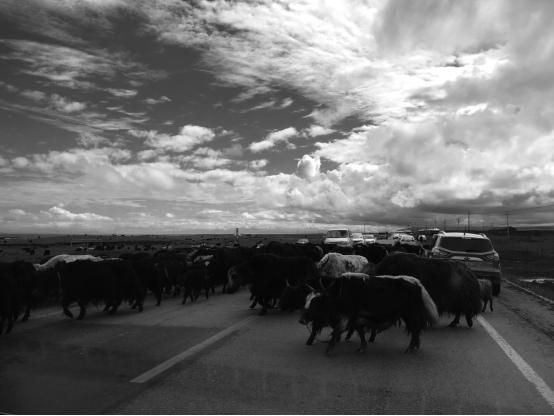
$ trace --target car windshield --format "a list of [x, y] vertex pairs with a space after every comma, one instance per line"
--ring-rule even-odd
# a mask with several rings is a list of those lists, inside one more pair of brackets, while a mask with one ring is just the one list
[[440, 241], [440, 247], [453, 251], [468, 252], [487, 252], [493, 250], [491, 242], [486, 239], [462, 238], [463, 237], [443, 237]]
[[326, 237], [331, 238], [344, 238], [348, 236], [348, 234], [347, 230], [332, 230], [327, 232]]
[[355, 238], [363, 238], [361, 233], [352, 233], [352, 237]]

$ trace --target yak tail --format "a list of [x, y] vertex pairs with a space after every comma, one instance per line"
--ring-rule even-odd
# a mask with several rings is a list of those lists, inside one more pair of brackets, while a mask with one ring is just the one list
[[427, 314], [428, 323], [432, 325], [438, 323], [439, 319], [439, 314], [435, 303], [423, 285], [420, 283], [421, 292], [422, 298]]

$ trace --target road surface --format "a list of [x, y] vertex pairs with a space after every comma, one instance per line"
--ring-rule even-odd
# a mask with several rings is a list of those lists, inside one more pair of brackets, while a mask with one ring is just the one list
[[404, 354], [410, 339], [402, 328], [394, 328], [380, 334], [364, 355], [356, 352], [358, 339], [340, 343], [330, 355], [325, 355], [327, 333], [322, 333], [313, 346], [305, 346], [308, 330], [298, 323], [298, 313], [271, 311], [264, 317], [248, 309], [249, 297], [245, 290], [230, 296], [221, 294], [183, 306], [177, 298], [165, 298], [160, 308], [149, 298], [143, 314], [123, 308], [111, 317], [92, 306], [83, 322], [66, 319], [57, 307], [36, 311], [28, 323], [18, 323], [11, 334], [0, 336], [0, 413], [74, 414], [87, 413], [145, 414], [260, 413], [328, 413], [495, 414], [554, 414], [554, 330], [552, 306], [506, 285], [500, 298], [495, 300], [495, 310], [481, 315], [471, 330], [464, 325], [454, 329], [448, 328], [449, 318], [445, 316], [438, 325], [422, 333], [420, 352]]

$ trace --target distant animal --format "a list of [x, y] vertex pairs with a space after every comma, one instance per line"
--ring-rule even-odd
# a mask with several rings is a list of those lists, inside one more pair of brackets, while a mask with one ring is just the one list
[[239, 264], [251, 258], [255, 254], [254, 249], [243, 247], [224, 247], [222, 248], [218, 248], [214, 251], [209, 260], [207, 260], [207, 273], [208, 277], [213, 283], [215, 285], [222, 284], [222, 294], [227, 291], [228, 278], [227, 274], [230, 268]]
[[291, 285], [293, 286], [302, 284], [308, 280], [317, 278], [318, 274], [314, 263], [309, 257], [283, 257], [271, 254], [256, 254], [250, 259], [238, 265], [231, 268], [228, 273], [229, 282], [228, 285], [228, 291], [232, 293], [237, 290], [239, 286], [249, 284], [253, 302], [249, 308], [254, 308], [258, 302], [262, 307], [260, 315], [266, 314], [268, 309], [274, 302], [280, 298], [286, 286]]
[[332, 252], [326, 254], [317, 264], [317, 269], [320, 276], [324, 277], [339, 278], [345, 273], [350, 272], [362, 272], [369, 262], [365, 257], [358, 255], [348, 255]]
[[[162, 274], [156, 269], [154, 260], [149, 253], [140, 252], [138, 253], [121, 253], [120, 258], [127, 260], [141, 281], [142, 285], [146, 290], [150, 290], [156, 299], [156, 306], [160, 306], [161, 304], [164, 282]], [[139, 305], [132, 305], [136, 308]]]
[[458, 325], [461, 314], [465, 315], [466, 322], [470, 328], [473, 324], [472, 318], [481, 311], [481, 297], [478, 283], [474, 273], [463, 264], [452, 260], [432, 259], [422, 257], [408, 253], [394, 253], [386, 257], [377, 265], [376, 274], [381, 275], [404, 275], [413, 276], [420, 280], [429, 293], [436, 304], [439, 314], [448, 313], [456, 315], [454, 319], [448, 326], [453, 327]]
[[485, 279], [477, 279], [480, 288], [481, 298], [483, 302], [483, 307], [481, 312], [485, 312], [488, 301], [489, 305], [490, 311], [493, 311], [493, 294], [492, 281]]
[[367, 344], [365, 337], [365, 331], [371, 332], [370, 342], [374, 341], [376, 333], [383, 331], [392, 326], [400, 319], [405, 323], [407, 332], [412, 336], [407, 351], [412, 351], [420, 348], [420, 333], [428, 325], [434, 324], [438, 319], [438, 314], [435, 304], [421, 283], [416, 279], [410, 276], [371, 276], [360, 273], [346, 273], [338, 279], [334, 279], [326, 290], [321, 292], [313, 292], [307, 296], [304, 312], [299, 322], [303, 324], [312, 323], [312, 330], [306, 344], [311, 346], [317, 333], [325, 326], [332, 326], [332, 336], [326, 349], [328, 353], [340, 339], [342, 332], [353, 328], [358, 334], [361, 342], [359, 351], [365, 351]]
[[142, 282], [135, 272], [131, 264], [122, 259], [102, 261], [80, 260], [68, 263], [59, 264], [60, 284], [62, 295], [62, 308], [65, 315], [71, 318], [75, 317], [68, 307], [74, 302], [78, 303], [80, 310], [77, 320], [84, 319], [86, 312], [86, 308], [89, 303], [98, 304], [104, 302], [105, 306], [104, 310], [114, 314], [123, 300], [128, 300], [130, 304], [136, 304], [140, 313], [142, 311], [145, 292]]
[[21, 311], [21, 301], [22, 295], [13, 272], [4, 262], [0, 266], [0, 334], [4, 333], [4, 327], [6, 324], [6, 334], [10, 332]]
[[38, 271], [44, 271], [50, 269], [55, 268], [57, 264], [61, 262], [68, 263], [80, 260], [100, 261], [104, 260], [102, 258], [90, 255], [79, 255], [61, 254], [51, 258], [42, 264], [34, 264], [35, 269]]

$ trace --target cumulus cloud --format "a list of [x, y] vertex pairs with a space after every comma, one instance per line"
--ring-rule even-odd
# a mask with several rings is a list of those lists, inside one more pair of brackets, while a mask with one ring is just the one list
[[308, 155], [304, 155], [300, 161], [298, 162], [296, 172], [299, 177], [306, 179], [311, 179], [316, 177], [320, 173], [320, 169], [321, 165], [320, 159], [318, 156], [312, 157]]
[[273, 132], [267, 135], [265, 139], [261, 141], [251, 143], [249, 146], [250, 150], [255, 153], [263, 151], [268, 150], [274, 147], [279, 143], [286, 143], [290, 146], [295, 146], [289, 143], [289, 139], [293, 137], [298, 135], [298, 131], [293, 127], [288, 127], [288, 128], [281, 130]]
[[307, 129], [306, 130], [306, 134], [311, 137], [315, 137], [325, 135], [327, 135], [335, 132], [336, 130], [318, 125], [312, 125]]
[[179, 133], [175, 135], [170, 135], [153, 131], [142, 131], [132, 130], [128, 133], [136, 137], [145, 138], [145, 145], [161, 150], [173, 152], [185, 152], [200, 144], [208, 142], [214, 139], [215, 134], [211, 129], [204, 127], [192, 125], [186, 125], [181, 128]]

